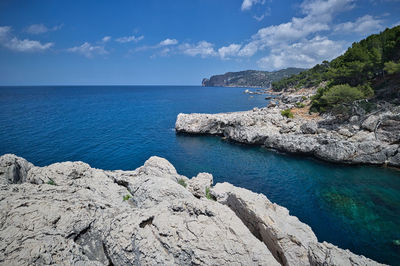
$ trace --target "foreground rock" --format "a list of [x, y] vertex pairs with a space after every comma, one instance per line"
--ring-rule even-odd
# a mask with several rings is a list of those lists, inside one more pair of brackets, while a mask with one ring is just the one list
[[378, 263], [326, 243], [319, 243], [310, 228], [288, 213], [286, 209], [270, 202], [266, 197], [225, 183], [216, 185], [210, 192], [217, 201], [206, 199], [205, 190], [209, 190], [213, 180], [210, 174], [202, 173], [191, 179], [179, 175], [169, 162], [159, 157], [152, 157], [141, 167], [133, 171], [106, 171], [92, 168], [83, 162], [65, 162], [39, 168], [14, 155], [0, 156], [0, 265], [42, 265], [53, 264], [76, 265], [182, 265], [194, 264], [205, 265], [373, 265]]
[[260, 109], [255, 108], [251, 111], [215, 114], [179, 114], [175, 126], [177, 132], [196, 134], [206, 134], [219, 135], [238, 142], [250, 144], [256, 144], [286, 152], [293, 153], [308, 154], [324, 160], [340, 163], [386, 165], [400, 167], [400, 107], [365, 117], [353, 116], [347, 121], [336, 121], [333, 117], [319, 118], [311, 120], [298, 117], [292, 119], [284, 117], [281, 113], [283, 109], [293, 106], [286, 104], [278, 106], [274, 104], [268, 107]]

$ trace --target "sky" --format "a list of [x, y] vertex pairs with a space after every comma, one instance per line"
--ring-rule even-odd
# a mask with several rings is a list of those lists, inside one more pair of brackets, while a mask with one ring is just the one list
[[273, 71], [288, 67], [308, 68], [325, 60], [330, 60], [341, 54], [354, 42], [362, 39], [369, 35], [400, 24], [400, 0], [190, 0], [120, 0], [108, 1], [100, 0], [70, 1], [54, 0], [0, 0], [0, 85], [200, 85], [202, 78], [227, 72], [251, 69]]

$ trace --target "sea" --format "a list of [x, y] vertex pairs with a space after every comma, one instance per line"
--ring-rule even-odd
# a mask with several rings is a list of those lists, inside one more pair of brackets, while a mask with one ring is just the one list
[[18, 155], [39, 166], [66, 161], [83, 161], [96, 168], [132, 170], [140, 166], [152, 155], [162, 156], [172, 163], [180, 174], [191, 177], [200, 172], [210, 172], [214, 177], [214, 182], [227, 182], [264, 194], [272, 201], [287, 208], [290, 212], [312, 228], [319, 241], [326, 241], [383, 263], [400, 266], [400, 171], [392, 168], [368, 166], [353, 166], [327, 163], [305, 156], [294, 156], [259, 147], [234, 143], [215, 136], [199, 136], [177, 135], [173, 129], [178, 113], [211, 113], [241, 111], [268, 105], [265, 95], [249, 95], [243, 93], [246, 88], [203, 87], [197, 86], [42, 86], [20, 87], [0, 87], [0, 154], [11, 153]]

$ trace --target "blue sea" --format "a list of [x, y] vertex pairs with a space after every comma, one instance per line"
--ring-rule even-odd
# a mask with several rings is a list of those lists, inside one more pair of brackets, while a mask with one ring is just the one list
[[175, 166], [179, 173], [191, 177], [200, 172], [208, 172], [213, 174], [215, 182], [227, 182], [264, 194], [272, 201], [289, 209], [291, 214], [311, 226], [320, 241], [326, 241], [384, 263], [400, 265], [400, 246], [395, 244], [400, 238], [400, 171], [388, 168], [365, 166], [349, 166], [332, 164], [305, 157], [282, 154], [259, 147], [243, 145], [226, 141], [218, 137], [176, 135], [174, 129], [177, 113], [205, 112], [209, 113], [239, 111], [265, 106], [267, 102], [262, 95], [249, 96], [243, 93], [244, 88], [212, 88], [193, 86], [38, 86], [33, 87], [0, 87], [0, 154], [13, 153], [23, 157], [35, 164], [41, 166], [68, 160], [88, 162], [92, 167], [107, 169], [134, 169], [140, 166], [151, 156], [156, 155], [166, 158]]

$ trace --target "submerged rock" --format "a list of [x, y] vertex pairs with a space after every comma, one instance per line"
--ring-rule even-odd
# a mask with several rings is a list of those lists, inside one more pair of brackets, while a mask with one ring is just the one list
[[[53, 264], [76, 265], [231, 265], [343, 265], [350, 263], [358, 265], [376, 265], [377, 263], [326, 243], [318, 243], [310, 227], [302, 223], [284, 208], [272, 203], [264, 196], [225, 183], [217, 185], [210, 191], [217, 201], [205, 199], [205, 190], [213, 184], [211, 174], [202, 173], [191, 179], [181, 176], [167, 160], [153, 156], [141, 167], [133, 171], [106, 171], [92, 168], [87, 164], [80, 162], [67, 162], [38, 167], [15, 155], [0, 156], [0, 261], [0, 265], [46, 265]], [[188, 184], [186, 188], [177, 183], [183, 179]]]

